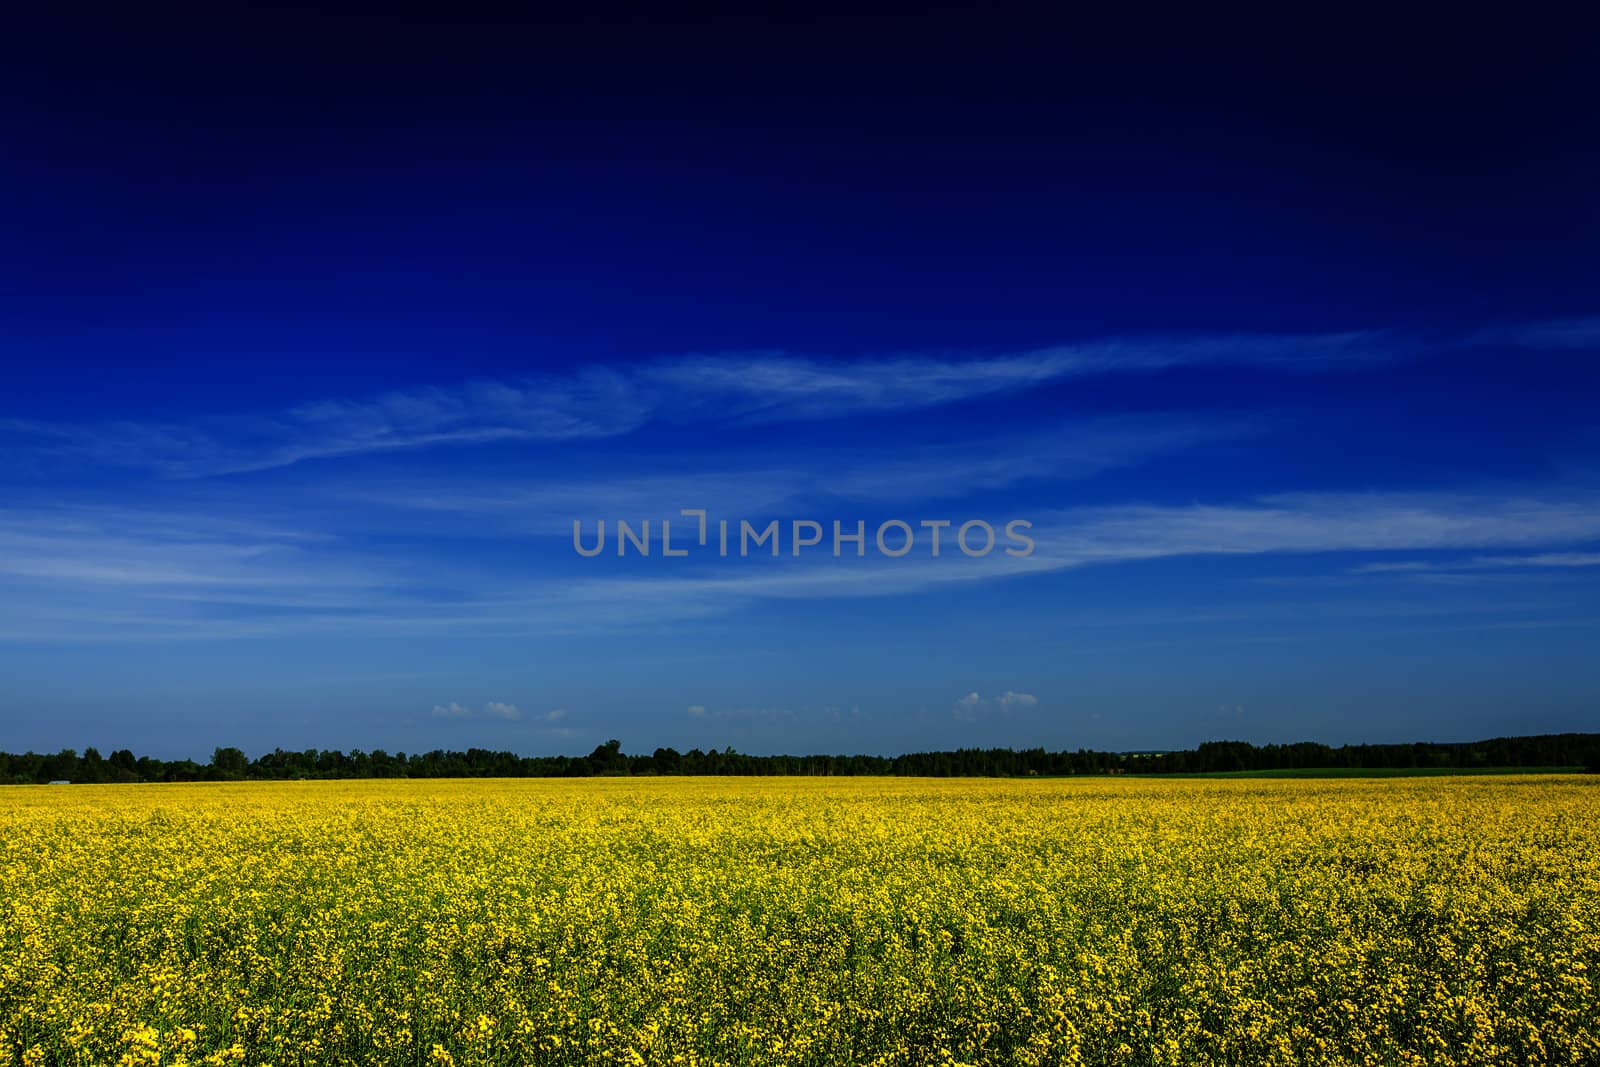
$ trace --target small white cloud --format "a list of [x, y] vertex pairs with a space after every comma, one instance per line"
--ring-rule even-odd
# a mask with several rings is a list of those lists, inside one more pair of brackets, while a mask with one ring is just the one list
[[1006, 715], [1015, 710], [1033, 708], [1038, 705], [1038, 699], [1032, 694], [1024, 692], [1008, 690], [997, 697], [987, 698], [975, 690], [954, 701], [953, 712], [957, 718], [967, 719], [976, 718], [980, 713], [989, 712]]
[[954, 701], [952, 712], [955, 718], [967, 720], [976, 719], [989, 702], [982, 697], [977, 691], [972, 691]]
[[686, 710], [688, 715], [695, 717], [704, 717], [707, 713], [707, 709], [704, 705], [690, 705]]
[[795, 710], [787, 707], [739, 707], [717, 713], [716, 718], [727, 720], [768, 720], [793, 719], [796, 715]]
[[567, 709], [563, 708], [555, 708], [545, 714], [544, 719], [547, 722], [557, 722], [567, 717], [568, 713]]
[[456, 719], [491, 718], [507, 721], [516, 721], [523, 718], [524, 714], [518, 706], [510, 703], [494, 701], [487, 702], [480, 711], [454, 700], [447, 704], [434, 705], [432, 715], [437, 718]]

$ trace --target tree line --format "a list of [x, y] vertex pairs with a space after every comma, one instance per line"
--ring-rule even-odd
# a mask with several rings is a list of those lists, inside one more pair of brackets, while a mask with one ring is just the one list
[[1001, 748], [909, 753], [892, 757], [868, 755], [755, 756], [737, 752], [732, 748], [682, 751], [659, 747], [649, 755], [625, 753], [614, 739], [585, 756], [526, 756], [477, 748], [409, 754], [380, 750], [274, 750], [251, 759], [237, 747], [217, 748], [208, 764], [188, 759], [163, 760], [121, 749], [104, 756], [94, 748], [46, 754], [0, 752], [0, 783], [23, 784], [59, 781], [91, 783], [374, 778], [569, 777], [677, 775], [722, 775], [1006, 777], [1112, 774], [1156, 774], [1325, 769], [1457, 769], [1577, 767], [1600, 771], [1600, 733], [1564, 733], [1457, 743], [1363, 744], [1334, 747], [1314, 742], [1256, 745], [1242, 741], [1210, 741], [1190, 750], [1151, 752], [1056, 751]]

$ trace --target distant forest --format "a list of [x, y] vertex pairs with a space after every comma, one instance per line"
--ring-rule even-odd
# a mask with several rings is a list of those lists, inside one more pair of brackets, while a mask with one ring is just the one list
[[1565, 733], [1457, 743], [1366, 744], [1335, 747], [1313, 742], [1259, 746], [1240, 741], [1207, 742], [1190, 751], [1122, 752], [979, 749], [914, 753], [891, 757], [862, 755], [762, 756], [742, 754], [731, 748], [681, 752], [659, 747], [651, 755], [629, 755], [613, 739], [585, 756], [520, 756], [512, 752], [477, 749], [420, 753], [276, 749], [252, 759], [236, 747], [217, 748], [209, 763], [139, 757], [125, 748], [103, 757], [95, 748], [51, 754], [0, 754], [0, 783], [23, 784], [63, 781], [88, 783], [377, 778], [560, 777], [677, 775], [1012, 777], [1123, 774], [1165, 774], [1324, 769], [1363, 770], [1410, 769], [1445, 770], [1572, 767], [1600, 770], [1600, 733]]

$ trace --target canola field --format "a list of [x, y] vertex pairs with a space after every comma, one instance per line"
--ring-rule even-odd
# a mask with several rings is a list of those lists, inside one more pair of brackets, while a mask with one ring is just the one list
[[1600, 1064], [1600, 779], [1555, 776], [1384, 780], [1054, 780], [650, 779], [9, 787], [0, 789], [0, 1064], [853, 1064]]

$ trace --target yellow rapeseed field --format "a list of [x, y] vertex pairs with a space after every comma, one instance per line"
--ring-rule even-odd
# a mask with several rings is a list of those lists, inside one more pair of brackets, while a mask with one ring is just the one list
[[654, 779], [10, 787], [0, 789], [0, 1064], [1409, 1064], [1600, 1064], [1600, 782], [1572, 776], [1369, 780], [1048, 780]]

